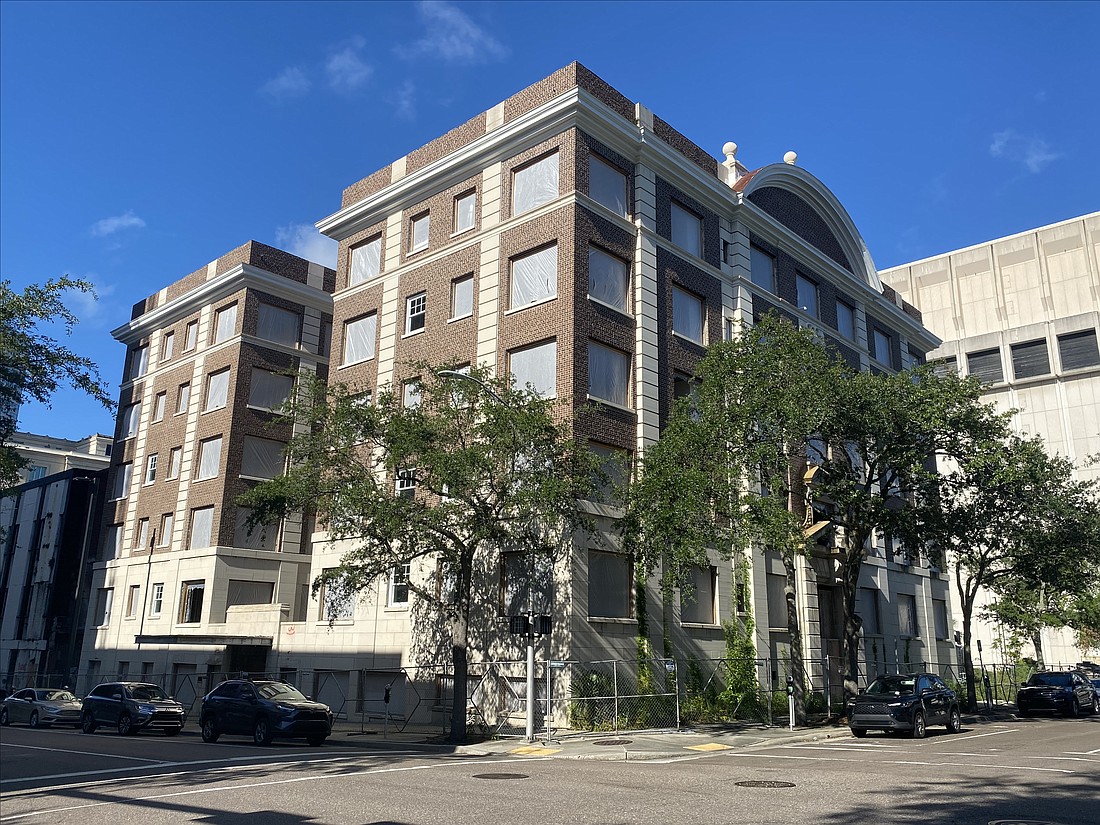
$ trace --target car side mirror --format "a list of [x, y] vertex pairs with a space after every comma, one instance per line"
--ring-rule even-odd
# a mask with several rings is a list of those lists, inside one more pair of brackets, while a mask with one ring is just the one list
[[1020, 685], [1020, 687], [1027, 687], [1027, 682], [1021, 682]]
[[113, 700], [114, 699], [121, 700], [124, 698], [122, 693], [116, 693], [112, 695]]
[[860, 695], [862, 695], [866, 693], [866, 688], [859, 688], [858, 693]]

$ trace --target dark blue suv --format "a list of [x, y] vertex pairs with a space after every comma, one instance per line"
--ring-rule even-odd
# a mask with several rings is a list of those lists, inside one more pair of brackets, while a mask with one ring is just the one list
[[305, 738], [311, 746], [320, 746], [330, 734], [332, 725], [332, 713], [327, 705], [314, 701], [289, 684], [279, 681], [228, 680], [218, 685], [202, 699], [200, 714], [202, 740], [213, 744], [224, 734], [251, 736], [256, 745], [267, 745], [275, 738]]

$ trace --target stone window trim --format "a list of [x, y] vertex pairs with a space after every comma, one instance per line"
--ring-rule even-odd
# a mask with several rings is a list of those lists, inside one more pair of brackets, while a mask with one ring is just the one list
[[[478, 194], [477, 187], [471, 187], [456, 195], [453, 199], [453, 217], [451, 237], [455, 237], [476, 230], [479, 224], [478, 203]], [[467, 215], [468, 210], [473, 214]]]

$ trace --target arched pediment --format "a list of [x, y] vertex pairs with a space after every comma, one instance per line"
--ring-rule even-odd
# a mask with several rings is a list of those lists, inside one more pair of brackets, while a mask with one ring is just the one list
[[759, 169], [744, 176], [733, 186], [751, 203], [774, 218], [839, 265], [880, 293], [883, 287], [867, 247], [847, 212], [830, 190], [813, 175], [792, 164], [776, 163]]

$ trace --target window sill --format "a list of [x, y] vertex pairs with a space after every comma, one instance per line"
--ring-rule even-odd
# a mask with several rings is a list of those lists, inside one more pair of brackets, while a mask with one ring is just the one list
[[590, 623], [600, 622], [602, 623], [628, 625], [637, 625], [637, 619], [632, 617], [612, 617], [590, 616], [587, 618]]
[[429, 250], [429, 247], [426, 243], [425, 245], [414, 248], [409, 249], [406, 256], [408, 259], [420, 253], [425, 252]]
[[700, 347], [706, 347], [707, 345], [701, 341], [692, 338], [674, 330], [672, 332], [672, 336], [680, 340], [694, 345]]
[[721, 625], [715, 623], [695, 622], [681, 622], [681, 627], [688, 629], [716, 630], [721, 628]]
[[212, 408], [202, 410], [202, 415], [209, 413], [217, 412], [226, 409], [228, 405], [223, 405], [223, 406]]
[[505, 311], [503, 315], [507, 316], [538, 306], [546, 304], [557, 300], [557, 295], [555, 295], [540, 299], [517, 307], [513, 307]]
[[472, 226], [462, 229], [456, 230], [450, 234], [449, 238], [454, 239], [462, 235], [466, 234], [475, 230], [477, 226]]
[[326, 620], [318, 620], [316, 626], [320, 627], [339, 626], [354, 626], [354, 619], [350, 619], [340, 618], [342, 619]]
[[419, 329], [405, 332], [402, 336], [402, 340], [414, 337], [422, 334], [426, 332], [426, 326]]
[[251, 410], [258, 411], [275, 414], [279, 414], [277, 409], [273, 408], [257, 406], [249, 404], [246, 404], [245, 407]]
[[409, 605], [407, 603], [403, 604], [386, 605], [384, 608], [384, 612], [399, 613], [407, 613], [409, 609]]
[[220, 476], [213, 476], [211, 477], [196, 478], [191, 482], [196, 484], [201, 482], [217, 480]]
[[263, 477], [253, 476], [241, 473], [238, 477], [245, 480], [262, 482], [271, 480], [276, 477]]
[[589, 401], [615, 409], [630, 413], [635, 414], [634, 408], [612, 401], [588, 394], [585, 396]]
[[337, 367], [338, 370], [352, 367], [368, 363], [376, 359], [373, 355], [369, 357], [358, 361], [342, 364]]
[[615, 306], [599, 299], [589, 294], [587, 296], [588, 300], [593, 303], [611, 310], [619, 314], [632, 321], [634, 320], [633, 316], [626, 310], [620, 307]]
[[471, 312], [463, 315], [457, 316], [451, 318], [446, 321], [447, 324], [453, 323], [471, 318], [473, 317], [473, 313]]

